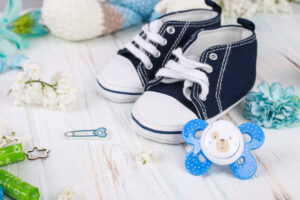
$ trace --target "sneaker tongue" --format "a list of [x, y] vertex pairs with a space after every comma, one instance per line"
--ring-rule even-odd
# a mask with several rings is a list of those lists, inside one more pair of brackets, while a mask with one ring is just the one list
[[200, 62], [201, 53], [200, 55], [199, 52], [192, 52], [195, 51], [190, 49], [190, 48], [192, 44], [193, 43], [188, 44], [188, 42], [183, 48], [183, 55], [187, 58], [194, 61], [199, 62]]
[[156, 20], [152, 22], [149, 24], [150, 32], [157, 33], [159, 32], [163, 24], [162, 20], [158, 19], [159, 20]]
[[187, 55], [186, 57], [191, 60], [196, 61], [198, 62], [199, 60], [199, 56], [193, 55]]

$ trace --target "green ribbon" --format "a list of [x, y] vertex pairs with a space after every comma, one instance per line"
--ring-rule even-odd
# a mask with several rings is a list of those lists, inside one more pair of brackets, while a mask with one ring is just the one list
[[15, 144], [17, 145], [8, 146], [0, 149], [0, 167], [6, 165], [22, 161], [24, 161], [26, 157], [25, 156], [23, 149], [22, 144]]
[[25, 182], [24, 182], [19, 178], [2, 169], [0, 169], [0, 187], [1, 185], [4, 189], [5, 194], [17, 200], [38, 200], [40, 195], [39, 192], [38, 188], [31, 185]]

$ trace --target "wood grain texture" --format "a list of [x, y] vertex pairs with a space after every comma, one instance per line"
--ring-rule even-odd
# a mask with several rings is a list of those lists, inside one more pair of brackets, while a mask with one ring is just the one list
[[[244, 181], [236, 179], [231, 173], [228, 167], [213, 166], [205, 176], [195, 177], [187, 173], [184, 166], [186, 151], [184, 145], [168, 145], [152, 142], [136, 135], [133, 131], [129, 121], [132, 104], [116, 104], [105, 99], [97, 93], [96, 76], [99, 70], [116, 52], [120, 47], [128, 41], [139, 31], [139, 26], [130, 29], [111, 35], [84, 42], [76, 43], [61, 40], [50, 35], [44, 38], [35, 39], [31, 44], [30, 48], [25, 52], [28, 56], [42, 64], [47, 75], [51, 74], [58, 70], [68, 74], [75, 80], [80, 92], [77, 104], [66, 111], [50, 111], [43, 108], [31, 107], [14, 107], [11, 97], [7, 97], [8, 87], [16, 72], [11, 72], [0, 75], [0, 120], [4, 121], [19, 134], [32, 134], [32, 143], [25, 148], [34, 145], [51, 148], [50, 156], [47, 160], [28, 161], [4, 167], [9, 171], [30, 183], [40, 188], [41, 199], [48, 200], [56, 199], [61, 190], [68, 185], [74, 188], [77, 200], [116, 199], [204, 199], [225, 200], [282, 199], [287, 200], [300, 198], [300, 175], [299, 126], [293, 129], [273, 130], [265, 129], [266, 141], [262, 148], [253, 153], [258, 161], [258, 171], [254, 178]], [[256, 22], [259, 45], [257, 84], [263, 81], [273, 82], [280, 81], [284, 86], [293, 85], [300, 94], [300, 48], [299, 27], [300, 15], [296, 12], [295, 15], [259, 15], [251, 19]], [[112, 139], [108, 141], [72, 141], [63, 139], [63, 133], [71, 130], [97, 128], [103, 126], [108, 128], [112, 134]], [[160, 158], [144, 166], [136, 162], [136, 155], [143, 149], [153, 150]], [[238, 105], [224, 118], [231, 120], [237, 125], [245, 121], [241, 113], [242, 106]]]

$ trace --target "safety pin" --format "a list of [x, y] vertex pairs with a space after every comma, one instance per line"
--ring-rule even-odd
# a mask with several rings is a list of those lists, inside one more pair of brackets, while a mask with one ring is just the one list
[[107, 129], [102, 127], [94, 130], [81, 130], [69, 131], [64, 134], [65, 137], [75, 139], [104, 139], [108, 137]]

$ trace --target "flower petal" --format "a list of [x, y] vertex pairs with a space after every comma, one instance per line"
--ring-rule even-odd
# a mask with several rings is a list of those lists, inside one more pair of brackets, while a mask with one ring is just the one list
[[256, 116], [260, 116], [263, 110], [263, 109], [256, 104], [257, 103], [252, 103], [251, 106], [251, 111], [252, 115]]
[[290, 86], [288, 86], [284, 91], [284, 96], [286, 96], [286, 97], [294, 95], [295, 89], [294, 91], [294, 87]]
[[245, 102], [244, 115], [245, 118], [267, 128], [274, 128], [279, 129], [285, 127], [293, 127], [298, 122], [300, 122], [300, 97], [294, 94], [294, 87], [290, 86], [284, 89], [281, 84], [277, 82], [272, 84], [270, 87], [268, 83], [264, 82], [258, 86], [259, 92], [250, 92], [247, 94]]
[[269, 98], [270, 96], [270, 92], [268, 83], [264, 82], [262, 83], [259, 85], [258, 85], [257, 89], [258, 87], [259, 91], [263, 93], [264, 97], [265, 97]]
[[0, 20], [0, 23], [8, 24], [14, 21], [18, 16], [22, 8], [22, 1], [20, 0], [9, 0], [7, 4], [4, 12]]
[[276, 101], [282, 98], [283, 94], [283, 89], [281, 84], [277, 82], [275, 82], [275, 84], [274, 82], [270, 88], [270, 93], [273, 100]]

